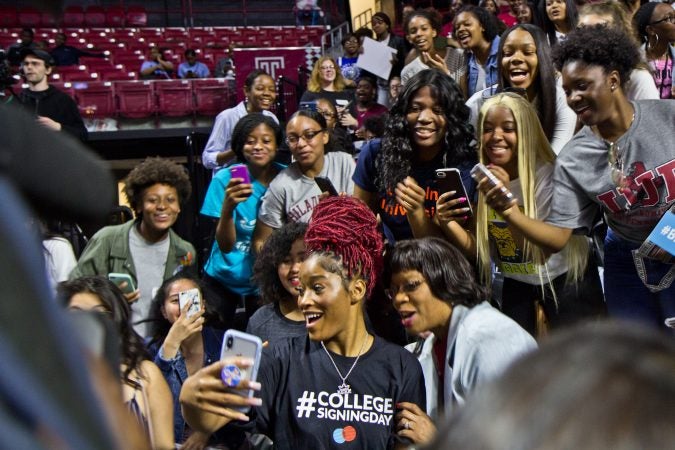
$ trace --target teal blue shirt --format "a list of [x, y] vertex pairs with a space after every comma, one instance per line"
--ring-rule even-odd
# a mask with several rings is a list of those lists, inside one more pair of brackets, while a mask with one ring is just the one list
[[[236, 240], [232, 250], [228, 253], [221, 251], [216, 240], [214, 241], [210, 255], [204, 267], [205, 272], [210, 276], [216, 279], [224, 286], [231, 291], [241, 295], [255, 294], [258, 290], [251, 282], [253, 260], [250, 251], [251, 241], [262, 197], [268, 188], [252, 178], [253, 193], [247, 200], [237, 205], [234, 211], [234, 217]], [[226, 187], [231, 177], [229, 170], [221, 170], [216, 173], [210, 184], [201, 210], [201, 214], [215, 218], [220, 218]], [[274, 166], [279, 171], [283, 170], [285, 166], [274, 162]]]

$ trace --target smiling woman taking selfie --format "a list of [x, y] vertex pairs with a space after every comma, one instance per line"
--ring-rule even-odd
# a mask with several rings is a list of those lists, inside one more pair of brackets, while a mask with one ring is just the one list
[[[276, 449], [302, 449], [339, 448], [341, 444], [353, 442], [356, 447], [379, 449], [405, 448], [410, 441], [403, 438], [393, 417], [398, 404], [413, 404], [424, 410], [426, 406], [422, 371], [414, 357], [403, 349], [369, 333], [365, 325], [364, 306], [375, 285], [382, 266], [383, 243], [377, 229], [377, 220], [364, 203], [351, 197], [334, 196], [323, 200], [315, 209], [305, 236], [308, 255], [300, 270], [300, 295], [298, 304], [304, 315], [307, 335], [282, 341], [264, 350], [257, 383], [242, 382], [226, 385], [220, 378], [221, 368], [230, 364], [245, 365], [240, 359], [228, 359], [204, 368], [185, 382], [181, 395], [184, 415], [190, 425], [205, 432], [213, 431], [232, 421], [254, 418], [257, 431], [271, 437]], [[260, 388], [260, 398], [246, 398], [236, 395], [235, 390]], [[255, 404], [250, 417], [231, 408]]]

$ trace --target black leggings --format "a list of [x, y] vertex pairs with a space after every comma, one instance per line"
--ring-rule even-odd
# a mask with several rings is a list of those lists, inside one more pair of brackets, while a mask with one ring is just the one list
[[[502, 293], [502, 312], [514, 320], [534, 336], [536, 325], [535, 302], [540, 301], [544, 309], [549, 325], [553, 329], [568, 326], [581, 321], [600, 317], [606, 315], [606, 309], [601, 285], [596, 265], [589, 263], [583, 278], [576, 284], [566, 283], [566, 273], [559, 276], [544, 286], [543, 299], [541, 285], [533, 285], [504, 277]], [[551, 290], [551, 284], [556, 292], [557, 305], [554, 299]]]
[[[204, 273], [202, 281], [204, 286], [206, 302], [208, 303], [211, 310], [217, 314], [220, 322], [218, 328], [228, 329], [233, 328], [241, 331], [245, 331], [248, 320], [259, 306], [259, 297], [256, 295], [243, 295], [232, 292], [223, 285], [216, 279]], [[236, 312], [238, 306], [243, 303], [246, 311], [244, 315], [237, 315]]]

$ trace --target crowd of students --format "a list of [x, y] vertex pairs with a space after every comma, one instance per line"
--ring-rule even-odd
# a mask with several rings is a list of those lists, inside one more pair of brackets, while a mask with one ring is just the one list
[[[388, 81], [354, 67], [360, 33], [346, 36], [344, 58], [318, 57], [298, 111], [282, 126], [270, 110], [277, 96], [274, 80], [260, 69], [249, 73], [244, 84], [245, 101], [217, 116], [202, 162], [214, 172], [200, 212], [217, 224], [207, 261], [197, 261], [195, 247], [171, 230], [191, 192], [188, 176], [180, 165], [157, 157], [145, 160], [125, 178], [125, 192], [136, 218], [126, 223], [102, 228], [89, 242], [67, 280], [58, 286], [67, 307], [110, 313], [122, 338], [121, 369], [124, 398], [155, 448], [203, 448], [212, 445], [288, 448], [336, 448], [347, 441], [359, 448], [401, 448], [432, 443], [442, 449], [444, 435], [466, 444], [482, 427], [466, 425], [484, 412], [490, 394], [506, 404], [517, 402], [515, 391], [536, 399], [536, 391], [561, 387], [512, 381], [536, 363], [544, 337], [582, 322], [602, 322], [608, 317], [641, 323], [672, 339], [669, 319], [675, 318], [675, 267], [665, 251], [647, 253], [644, 241], [675, 202], [675, 102], [671, 99], [675, 10], [665, 3], [646, 3], [633, 13], [609, 3], [586, 5], [577, 12], [575, 2], [552, 0], [540, 3], [541, 24], [514, 24], [519, 2], [511, 5], [514, 25], [499, 34], [497, 4], [463, 5], [454, 13], [452, 36], [438, 43], [441, 26], [435, 11], [411, 10], [402, 25], [410, 46], [406, 50], [383, 12], [373, 16], [374, 36], [397, 50]], [[253, 362], [242, 358], [219, 360], [224, 329], [237, 327], [266, 340], [257, 381], [223, 382], [223, 367], [247, 369]], [[437, 172], [457, 168], [465, 193], [442, 191]], [[178, 305], [181, 292], [198, 289], [204, 301], [194, 315]], [[472, 177], [477, 163], [485, 165], [495, 181]], [[112, 273], [130, 275], [119, 287], [106, 278]], [[240, 307], [246, 306], [244, 323], [234, 320]], [[287, 150], [293, 161], [283, 163], [280, 154]], [[439, 436], [444, 416], [453, 417]], [[452, 424], [467, 428], [456, 435]]]

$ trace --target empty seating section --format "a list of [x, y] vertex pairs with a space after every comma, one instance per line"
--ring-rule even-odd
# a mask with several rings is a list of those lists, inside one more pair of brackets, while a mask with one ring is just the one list
[[101, 81], [95, 78], [85, 81], [52, 81], [51, 84], [74, 98], [84, 118], [93, 118], [118, 117], [135, 119], [158, 116], [175, 117], [204, 116], [214, 116], [223, 110], [236, 105], [235, 85], [228, 80], [220, 79], [167, 80], [126, 80], [106, 81], [105, 75]]
[[[167, 56], [177, 67], [184, 59], [183, 54], [186, 48], [196, 49], [199, 59], [214, 73], [217, 62], [226, 56], [231, 47], [281, 47], [311, 45], [319, 46], [324, 27], [222, 27], [168, 28], [135, 28], [129, 26], [128, 16], [123, 16], [123, 10], [102, 10], [98, 7], [66, 7], [60, 20], [61, 24], [69, 23], [69, 27], [35, 27], [35, 40], [43, 40], [53, 47], [56, 33], [65, 32], [68, 44], [94, 52], [103, 52], [106, 57], [81, 57], [79, 66], [57, 66], [50, 76], [50, 83], [63, 90], [76, 100], [83, 116], [91, 118], [108, 117], [139, 118], [157, 116], [214, 116], [223, 110], [235, 105], [236, 97], [233, 82], [217, 78], [186, 80], [161, 80], [139, 81], [138, 72], [152, 46], [165, 48]], [[42, 13], [24, 8], [18, 13], [16, 8], [0, 7], [0, 45], [5, 48], [18, 41], [21, 29], [16, 26], [19, 15], [27, 21], [41, 20]], [[119, 23], [123, 20], [127, 27], [107, 28], [105, 24], [111, 22]], [[3, 25], [14, 24], [13, 29]]]

